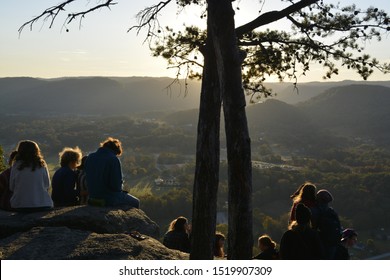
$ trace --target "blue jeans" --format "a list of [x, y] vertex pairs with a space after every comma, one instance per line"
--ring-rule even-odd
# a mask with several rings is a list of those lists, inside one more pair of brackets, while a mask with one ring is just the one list
[[107, 206], [118, 206], [127, 205], [136, 208], [140, 208], [140, 203], [139, 199], [133, 196], [126, 192], [118, 192], [120, 193], [116, 193], [116, 195], [109, 200], [111, 201], [105, 201], [107, 202]]

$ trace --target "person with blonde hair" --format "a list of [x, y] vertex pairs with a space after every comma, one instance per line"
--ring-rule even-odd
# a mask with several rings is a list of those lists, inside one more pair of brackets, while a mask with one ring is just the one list
[[77, 147], [73, 148], [66, 147], [59, 153], [60, 167], [53, 176], [52, 181], [52, 197], [55, 207], [73, 206], [78, 204], [78, 193], [76, 187], [77, 176], [76, 169], [80, 163], [82, 156], [81, 150]]
[[214, 257], [222, 258], [226, 257], [225, 256], [224, 248], [225, 238], [226, 240], [225, 235], [220, 232], [216, 232], [215, 236], [214, 247]]
[[164, 235], [163, 244], [168, 248], [178, 250], [189, 253], [190, 251], [189, 225], [187, 218], [183, 217], [184, 216], [179, 216], [170, 223], [168, 230]]
[[29, 140], [24, 140], [19, 142], [16, 150], [15, 163], [12, 165], [10, 179], [10, 189], [13, 193], [10, 200], [11, 207], [16, 211], [27, 212], [50, 210], [53, 206], [53, 202], [48, 192], [50, 184], [49, 172], [38, 145], [36, 142]]
[[123, 190], [123, 177], [121, 163], [118, 157], [122, 154], [122, 143], [117, 139], [110, 137], [101, 143], [97, 151], [88, 155], [85, 165], [86, 183], [87, 183], [89, 199], [88, 200], [88, 204], [98, 206], [110, 206], [114, 207], [119, 206], [127, 206], [137, 208], [141, 205], [139, 199], [131, 195], [127, 192]]
[[316, 187], [313, 183], [309, 182], [306, 182], [300, 186], [299, 187], [294, 194], [289, 197], [293, 200], [293, 204], [291, 208], [289, 224], [296, 220], [296, 208], [299, 203], [303, 203], [304, 205], [310, 209], [316, 207]]
[[258, 246], [261, 252], [253, 258], [255, 259], [268, 260], [274, 260], [279, 258], [279, 254], [277, 250], [276, 249], [276, 245], [277, 245], [275, 241], [273, 241], [269, 235], [264, 234], [258, 238]]

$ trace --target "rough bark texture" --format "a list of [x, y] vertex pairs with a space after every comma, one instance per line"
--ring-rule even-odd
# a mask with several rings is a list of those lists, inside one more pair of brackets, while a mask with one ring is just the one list
[[205, 62], [203, 76], [198, 125], [198, 133], [196, 153], [196, 166], [193, 193], [192, 244], [190, 259], [213, 259], [213, 249], [216, 221], [217, 194], [219, 179], [219, 174], [220, 146], [219, 141], [221, 102], [220, 93], [216, 71], [214, 52], [212, 43], [209, 40], [203, 51]]
[[210, 22], [211, 24], [207, 27], [212, 29], [212, 36], [215, 49], [219, 81], [223, 103], [226, 137], [227, 144], [229, 193], [228, 200], [229, 205], [228, 232], [228, 259], [251, 259], [253, 242], [252, 231], [252, 181], [250, 140], [245, 109], [246, 102], [242, 84], [241, 64], [243, 59], [237, 45], [237, 38], [235, 33], [234, 18], [234, 13], [231, 2], [226, 0], [210, 0], [208, 7]]

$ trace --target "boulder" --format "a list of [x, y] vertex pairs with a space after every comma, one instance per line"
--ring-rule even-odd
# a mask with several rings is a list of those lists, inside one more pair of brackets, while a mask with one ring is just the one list
[[146, 215], [142, 210], [133, 208], [128, 209], [124, 208], [120, 209], [116, 208], [85, 206], [75, 206], [71, 207], [64, 207], [45, 212], [23, 213], [0, 211], [0, 238], [6, 237], [18, 232], [24, 232], [34, 227], [60, 227], [64, 226], [73, 229], [85, 230], [98, 233], [120, 233], [129, 232], [135, 230], [141, 233], [155, 238], [159, 238], [159, 226]]
[[168, 249], [157, 240], [151, 237], [147, 237], [143, 240], [139, 240], [128, 234], [120, 233], [97, 233], [65, 227], [35, 227], [25, 232], [21, 232], [0, 240], [0, 259], [19, 260], [95, 260], [99, 259], [108, 260], [171, 260], [189, 259], [189, 255], [176, 250]]
[[[122, 260], [128, 259], [153, 260], [188, 259], [188, 254], [175, 250], [168, 249], [158, 241], [159, 235], [159, 226], [153, 221], [140, 209], [116, 208], [84, 206], [56, 208], [50, 211], [30, 213], [21, 213], [0, 211], [0, 259], [42, 259], [55, 260], [78, 259], [88, 260], [93, 259]], [[138, 235], [130, 234], [136, 230]]]

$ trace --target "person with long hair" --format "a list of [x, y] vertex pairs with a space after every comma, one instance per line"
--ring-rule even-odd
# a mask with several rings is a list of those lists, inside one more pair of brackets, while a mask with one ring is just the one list
[[296, 208], [299, 203], [303, 203], [304, 205], [310, 209], [315, 207], [316, 205], [316, 186], [310, 182], [306, 182], [300, 186], [299, 187], [294, 194], [290, 196], [293, 201], [293, 204], [291, 208], [289, 224], [296, 220]]
[[168, 230], [164, 235], [163, 244], [168, 248], [178, 250], [189, 253], [190, 251], [189, 225], [187, 218], [183, 217], [184, 216], [179, 216], [170, 223]]
[[19, 141], [16, 151], [15, 162], [11, 168], [10, 183], [10, 189], [13, 193], [10, 200], [11, 207], [17, 211], [27, 211], [25, 212], [39, 211], [52, 209], [53, 203], [49, 193], [50, 179], [46, 163], [36, 142], [28, 140]]

